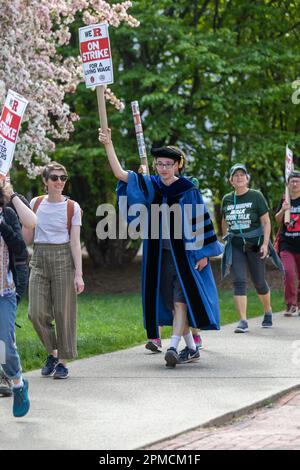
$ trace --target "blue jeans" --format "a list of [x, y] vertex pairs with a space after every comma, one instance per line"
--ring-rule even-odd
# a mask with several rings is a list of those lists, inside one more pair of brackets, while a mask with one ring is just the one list
[[0, 296], [0, 361], [6, 376], [10, 379], [19, 379], [22, 374], [20, 360], [15, 341], [15, 330], [16, 308], [17, 306], [15, 293], [8, 295]]

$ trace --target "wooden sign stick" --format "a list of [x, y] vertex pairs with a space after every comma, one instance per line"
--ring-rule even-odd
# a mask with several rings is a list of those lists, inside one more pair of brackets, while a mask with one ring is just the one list
[[108, 128], [108, 124], [106, 108], [105, 97], [104, 91], [105, 93], [105, 88], [104, 84], [96, 87], [97, 96], [98, 108], [99, 116], [100, 120], [100, 124], [102, 131], [106, 132]]

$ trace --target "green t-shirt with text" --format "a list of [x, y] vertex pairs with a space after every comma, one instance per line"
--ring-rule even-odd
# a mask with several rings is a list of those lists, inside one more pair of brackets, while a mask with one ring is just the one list
[[[254, 230], [260, 227], [261, 225], [260, 217], [268, 212], [269, 210], [266, 200], [260, 191], [250, 189], [244, 194], [236, 197], [236, 204], [234, 204], [234, 191], [224, 196], [222, 203], [222, 214], [227, 224], [229, 231], [235, 233], [246, 233]], [[243, 238], [233, 238], [233, 245], [243, 246]], [[251, 239], [251, 243], [261, 245], [263, 241], [263, 237], [259, 237]]]

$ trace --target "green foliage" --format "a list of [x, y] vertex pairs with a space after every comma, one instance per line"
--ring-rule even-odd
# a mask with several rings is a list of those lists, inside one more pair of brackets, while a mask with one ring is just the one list
[[[112, 44], [117, 53], [117, 62], [121, 68], [120, 78], [116, 82], [116, 91], [127, 98], [134, 89], [144, 114], [143, 119], [148, 145], [172, 144], [176, 143], [184, 147], [190, 158], [189, 172], [200, 178], [200, 187], [212, 189], [215, 204], [219, 203], [223, 195], [230, 189], [227, 182], [228, 170], [234, 162], [241, 161], [246, 162], [253, 177], [254, 186], [263, 190], [273, 210], [283, 190], [283, 171], [286, 142], [299, 156], [300, 144], [299, 132], [300, 124], [298, 107], [292, 103], [292, 82], [296, 79], [299, 68], [299, 56], [298, 52], [299, 36], [297, 27], [300, 18], [299, 1], [284, 2], [280, 1], [188, 1], [171, 2], [167, 0], [153, 2], [139, 1], [135, 3], [134, 13], [141, 21], [141, 27], [130, 32], [128, 27], [112, 31]], [[123, 120], [125, 127], [131, 111], [127, 109]]]
[[[139, 100], [148, 152], [152, 145], [177, 144], [186, 150], [190, 162], [188, 173], [198, 177], [201, 189], [211, 188], [219, 222], [219, 206], [223, 195], [230, 190], [227, 179], [230, 166], [237, 161], [246, 163], [251, 174], [253, 187], [262, 189], [273, 211], [283, 191], [283, 175], [285, 148], [287, 142], [295, 155], [296, 166], [300, 164], [300, 127], [299, 106], [292, 103], [292, 83], [298, 78], [300, 58], [299, 47], [300, 1], [296, 0], [200, 0], [158, 0], [154, 1], [138, 0], [133, 3], [132, 14], [141, 21], [140, 28], [133, 29], [125, 25], [119, 28], [110, 28], [110, 33], [115, 76], [114, 93], [126, 103], [125, 111], [120, 113], [108, 105], [108, 117], [117, 154], [126, 168], [136, 170], [139, 163], [130, 104], [132, 100]], [[60, 142], [55, 157], [67, 164], [71, 174], [71, 195], [80, 202], [84, 210], [83, 236], [86, 244], [91, 243], [107, 253], [115, 248], [109, 243], [103, 244], [95, 240], [96, 210], [98, 204], [115, 200], [115, 182], [108, 167], [104, 151], [97, 140], [98, 116], [96, 94], [81, 84], [75, 96], [70, 96], [69, 103], [81, 118], [68, 145]], [[78, 53], [77, 27], [81, 25], [79, 17], [73, 27], [73, 40], [71, 46], [62, 52], [67, 55]]]

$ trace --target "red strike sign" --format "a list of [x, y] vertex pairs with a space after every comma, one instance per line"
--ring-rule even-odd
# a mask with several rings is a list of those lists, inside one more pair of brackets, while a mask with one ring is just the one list
[[96, 60], [109, 59], [110, 57], [109, 42], [107, 37], [102, 39], [92, 40], [84, 42], [80, 44], [80, 50], [82, 58], [83, 63], [92, 62]]
[[13, 143], [15, 144], [18, 133], [21, 121], [21, 117], [9, 110], [8, 108], [4, 107], [1, 118], [0, 125], [0, 135], [8, 140]]
[[9, 170], [12, 163], [14, 153], [17, 139], [23, 115], [25, 111], [28, 101], [20, 95], [12, 90], [8, 90], [8, 93], [4, 105], [0, 119], [0, 176], [6, 175]]
[[94, 88], [94, 87], [113, 83], [113, 68], [107, 23], [100, 23], [79, 28], [79, 34], [80, 50], [82, 61], [84, 78], [87, 87]]

